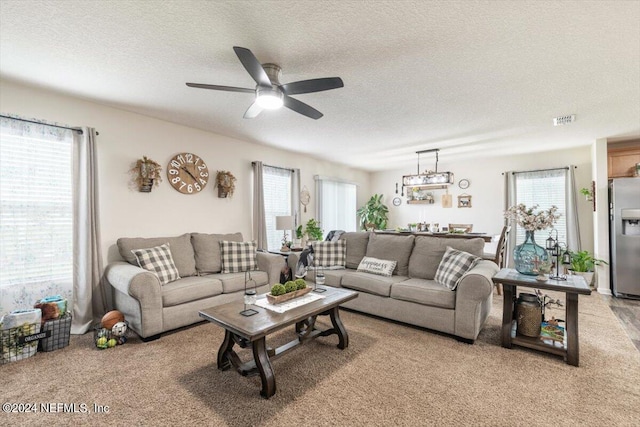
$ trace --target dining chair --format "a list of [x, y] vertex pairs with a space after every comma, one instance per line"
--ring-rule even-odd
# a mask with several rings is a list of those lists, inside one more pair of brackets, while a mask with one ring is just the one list
[[[501, 269], [506, 267], [506, 253], [508, 240], [508, 236], [511, 230], [511, 226], [506, 225], [503, 228], [501, 233], [497, 244], [495, 253], [484, 253], [483, 258], [495, 262]], [[498, 283], [497, 288], [498, 295], [503, 295], [503, 289], [502, 284]]]
[[464, 229], [466, 234], [467, 233], [471, 233], [473, 229], [473, 224], [455, 224], [449, 223], [449, 230], [450, 232], [454, 231], [458, 229]]

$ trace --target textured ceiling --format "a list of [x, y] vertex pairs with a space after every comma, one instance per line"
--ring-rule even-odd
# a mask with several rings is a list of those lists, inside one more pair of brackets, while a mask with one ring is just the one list
[[[415, 166], [415, 151], [440, 147], [440, 160], [515, 154], [591, 144], [596, 138], [632, 138], [640, 136], [640, 1], [382, 1], [125, 1], [0, 1], [0, 77], [18, 82], [43, 87], [131, 111], [233, 137], [305, 153], [369, 170]], [[185, 81], [253, 88], [254, 83], [234, 54], [232, 46], [248, 47], [262, 63], [275, 62], [283, 68], [282, 83], [321, 77], [342, 77], [345, 88], [295, 97], [325, 113], [317, 122], [286, 109], [264, 113], [252, 120], [242, 119], [254, 95], [187, 88]], [[560, 127], [551, 126], [554, 115], [577, 114], [576, 123]]]

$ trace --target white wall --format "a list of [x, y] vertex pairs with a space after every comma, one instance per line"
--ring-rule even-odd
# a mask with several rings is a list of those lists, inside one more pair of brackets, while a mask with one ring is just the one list
[[[384, 200], [390, 208], [389, 229], [399, 226], [406, 227], [408, 223], [422, 222], [439, 223], [441, 227], [450, 223], [472, 223], [474, 232], [484, 232], [495, 235], [499, 234], [504, 224], [503, 213], [505, 206], [504, 172], [508, 171], [541, 169], [545, 168], [562, 167], [572, 164], [578, 166], [575, 172], [577, 190], [591, 185], [591, 155], [589, 146], [543, 153], [445, 163], [441, 161], [438, 165], [438, 171], [450, 171], [454, 173], [456, 183], [450, 187], [449, 192], [453, 197], [452, 208], [442, 208], [441, 195], [445, 194], [445, 190], [433, 190], [436, 201], [434, 204], [421, 204], [407, 205], [405, 196], [401, 205], [396, 207], [391, 203], [395, 193], [395, 182], [401, 187], [402, 176], [415, 173], [415, 165], [401, 170], [372, 173], [371, 192], [384, 194]], [[583, 196], [578, 196], [578, 202], [582, 249], [593, 251], [593, 217], [590, 203], [585, 200]], [[457, 196], [464, 193], [472, 195], [472, 208], [457, 208]], [[471, 185], [464, 191], [457, 186], [460, 179], [468, 179]]]
[[[100, 133], [97, 139], [101, 235], [105, 262], [119, 258], [115, 244], [118, 237], [146, 237], [178, 235], [187, 232], [219, 233], [241, 231], [247, 240], [252, 237], [251, 214], [251, 188], [252, 184], [251, 161], [260, 160], [269, 165], [301, 169], [301, 187], [305, 184], [313, 196], [306, 213], [301, 215], [304, 224], [315, 212], [313, 176], [318, 174], [340, 178], [358, 183], [358, 206], [363, 205], [370, 196], [369, 184], [370, 173], [298, 154], [231, 138], [74, 98], [21, 85], [0, 79], [0, 112], [7, 113], [75, 126], [92, 126]], [[218, 199], [212, 178], [201, 194], [185, 195], [173, 189], [166, 179], [150, 193], [141, 193], [130, 189], [128, 171], [136, 159], [145, 155], [160, 163], [165, 175], [167, 162], [178, 152], [191, 152], [200, 156], [208, 165], [210, 173], [215, 174], [216, 170], [230, 170], [237, 178], [235, 195], [230, 199]]]

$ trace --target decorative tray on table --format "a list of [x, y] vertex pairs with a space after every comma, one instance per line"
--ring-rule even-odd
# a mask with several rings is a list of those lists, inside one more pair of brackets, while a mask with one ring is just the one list
[[312, 291], [312, 287], [307, 287], [302, 289], [276, 296], [271, 295], [269, 292], [266, 296], [270, 304], [278, 304], [307, 294]]

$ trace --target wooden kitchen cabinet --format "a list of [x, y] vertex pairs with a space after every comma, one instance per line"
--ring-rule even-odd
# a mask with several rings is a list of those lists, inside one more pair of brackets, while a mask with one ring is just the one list
[[640, 163], [640, 142], [638, 146], [611, 148], [608, 151], [608, 177], [611, 178], [630, 177], [634, 176], [634, 173], [637, 163]]

